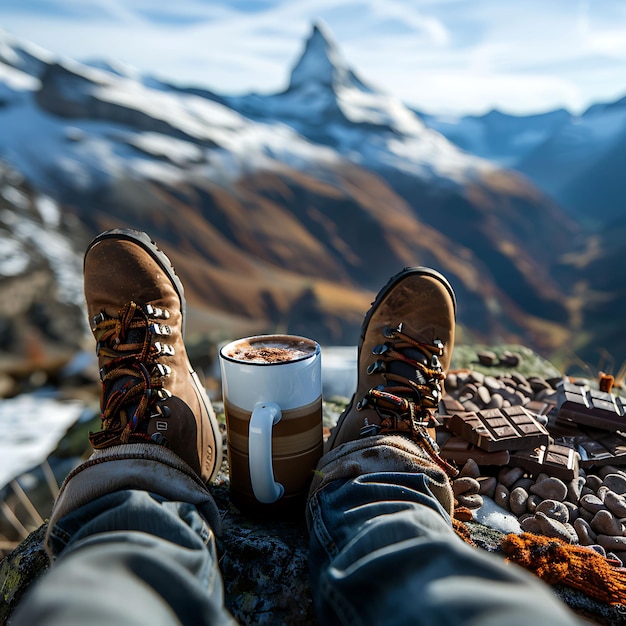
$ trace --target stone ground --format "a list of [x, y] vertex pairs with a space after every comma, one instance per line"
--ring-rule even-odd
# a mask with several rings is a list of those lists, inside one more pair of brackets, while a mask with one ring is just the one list
[[[316, 624], [312, 603], [307, 564], [308, 538], [304, 520], [259, 522], [246, 517], [229, 501], [228, 470], [226, 462], [212, 490], [222, 516], [223, 532], [219, 540], [220, 565], [225, 583], [225, 597], [227, 606], [240, 624], [307, 626]], [[42, 525], [0, 562], [0, 624], [10, 624], [10, 614], [33, 582], [44, 573], [48, 565], [41, 543], [45, 529]], [[563, 601], [592, 623], [611, 625], [626, 625], [626, 607], [602, 604], [571, 588], [554, 586], [554, 591]], [[548, 377], [558, 375], [554, 368], [523, 349], [518, 349], [521, 359], [515, 368], [519, 375]], [[497, 377], [510, 373], [511, 366], [504, 372], [491, 365], [483, 365], [476, 359], [476, 351], [461, 352], [455, 365], [465, 376], [470, 372]], [[492, 552], [498, 552], [502, 533], [480, 523], [469, 522], [468, 527], [478, 548]], [[346, 398], [334, 398], [325, 402], [325, 426], [331, 426], [339, 415]], [[506, 359], [507, 348], [496, 355], [496, 361]], [[458, 387], [453, 393], [458, 397], [462, 396]]]

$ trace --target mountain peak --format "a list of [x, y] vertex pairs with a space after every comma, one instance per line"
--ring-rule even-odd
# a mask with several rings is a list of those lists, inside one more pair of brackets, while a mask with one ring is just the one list
[[317, 83], [331, 89], [339, 87], [349, 87], [368, 92], [372, 89], [362, 82], [348, 66], [332, 36], [323, 23], [317, 21], [313, 26], [312, 32], [306, 43], [303, 53], [292, 71], [289, 88], [293, 89], [313, 83]]

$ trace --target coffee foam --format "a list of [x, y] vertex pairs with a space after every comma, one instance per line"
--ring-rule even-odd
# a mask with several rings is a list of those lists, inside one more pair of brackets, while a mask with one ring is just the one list
[[258, 340], [238, 342], [225, 352], [226, 356], [234, 360], [252, 363], [265, 363], [269, 364], [293, 361], [309, 356], [315, 352], [316, 348], [315, 343], [297, 339], [291, 340], [287, 339], [283, 340], [279, 339], [260, 339]]

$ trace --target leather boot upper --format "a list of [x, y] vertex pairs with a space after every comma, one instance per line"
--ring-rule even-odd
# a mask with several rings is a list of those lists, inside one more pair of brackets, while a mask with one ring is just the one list
[[221, 437], [212, 407], [189, 361], [183, 339], [185, 304], [183, 288], [168, 259], [144, 233], [122, 229], [101, 234], [89, 247], [84, 260], [84, 284], [87, 309], [96, 341], [103, 389], [101, 402], [103, 422], [101, 431], [90, 436], [94, 448], [99, 449], [126, 443], [145, 443], [167, 446], [181, 458], [205, 481], [213, 480], [221, 464]]

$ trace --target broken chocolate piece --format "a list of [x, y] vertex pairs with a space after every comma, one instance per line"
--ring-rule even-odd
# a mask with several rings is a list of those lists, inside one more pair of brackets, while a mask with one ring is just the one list
[[532, 415], [521, 406], [513, 406], [500, 409], [486, 409], [477, 413], [469, 412], [453, 414], [447, 425], [450, 430], [470, 442], [487, 451], [531, 449], [549, 443], [549, 434], [545, 427], [538, 422]]
[[591, 429], [587, 429], [585, 439], [577, 439], [577, 450], [579, 451], [581, 459], [580, 464], [583, 468], [607, 465], [626, 465], [626, 434], [619, 432], [608, 432], [604, 430]]
[[626, 398], [622, 398], [609, 393], [589, 388], [587, 385], [580, 385], [565, 381], [563, 381], [557, 385], [557, 403], [559, 419], [567, 419], [576, 423], [611, 431], [626, 430]]
[[471, 458], [480, 466], [488, 465], [503, 466], [508, 464], [510, 459], [510, 453], [506, 450], [488, 452], [470, 443], [461, 437], [455, 436], [451, 436], [440, 446], [440, 456], [446, 460], [454, 462], [460, 466], [464, 465]]
[[579, 464], [579, 453], [571, 447], [557, 444], [541, 445], [533, 450], [522, 450], [511, 453], [509, 465], [522, 468], [535, 476], [543, 472], [567, 482], [572, 480], [578, 476]]

